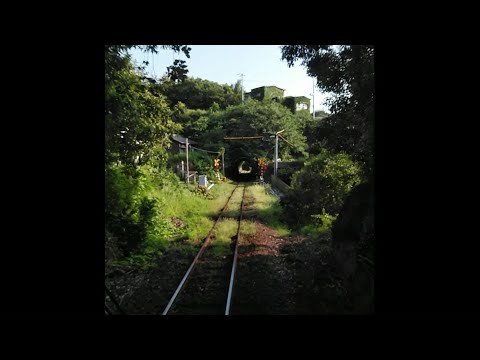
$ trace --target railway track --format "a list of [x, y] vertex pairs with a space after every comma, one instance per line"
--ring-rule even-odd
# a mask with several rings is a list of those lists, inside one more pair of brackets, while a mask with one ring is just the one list
[[[162, 315], [229, 315], [231, 310], [233, 297], [238, 248], [242, 219], [246, 185], [241, 186], [237, 184], [227, 200], [225, 205], [207, 236], [202, 246], [180, 282], [164, 310]], [[228, 218], [227, 213], [237, 210], [232, 208], [232, 198], [238, 191], [242, 192], [241, 199], [237, 221], [238, 225], [236, 235], [232, 237], [229, 246], [230, 254], [219, 255], [211, 244], [215, 239], [215, 233], [223, 219]]]

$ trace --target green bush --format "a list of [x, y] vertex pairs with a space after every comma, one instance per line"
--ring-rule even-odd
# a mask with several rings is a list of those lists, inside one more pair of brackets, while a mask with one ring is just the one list
[[318, 237], [323, 234], [330, 233], [332, 228], [332, 224], [336, 217], [325, 212], [325, 209], [322, 209], [322, 214], [310, 215], [311, 223], [303, 227], [300, 232], [303, 235]]
[[147, 232], [147, 228], [152, 221], [154, 204], [146, 199], [142, 194], [148, 185], [145, 174], [131, 166], [111, 166], [106, 169], [105, 186], [105, 226], [118, 240], [118, 245], [124, 255], [128, 255], [140, 245], [145, 240]]
[[176, 228], [167, 217], [162, 213], [160, 204], [157, 194], [158, 189], [168, 185], [174, 189], [180, 185], [178, 179], [174, 174], [145, 166], [132, 167], [134, 166], [115, 165], [107, 167], [105, 177], [105, 227], [118, 241], [118, 246], [126, 257], [147, 247], [151, 247], [154, 241], [159, 251], [164, 247], [163, 240], [175, 234]]
[[299, 170], [298, 169], [292, 168], [282, 168], [278, 169], [278, 178], [279, 178], [288, 185], [292, 184], [291, 183], [292, 177], [295, 172]]
[[303, 169], [293, 175], [291, 184], [292, 189], [282, 200], [282, 204], [284, 208], [285, 220], [290, 224], [294, 226], [299, 226], [311, 223], [311, 215], [324, 214], [324, 209], [327, 214], [338, 214], [346, 197], [354, 185], [361, 181], [361, 168], [359, 164], [355, 162], [345, 153], [332, 154], [323, 149], [320, 154], [314, 157], [307, 163]]
[[[214, 164], [215, 154], [209, 154], [204, 152], [198, 151], [190, 151], [189, 154], [189, 163], [191, 166], [191, 170], [193, 169], [197, 171], [199, 175], [206, 175], [212, 180], [215, 176]], [[182, 154], [169, 155], [169, 165], [172, 167], [182, 161], [186, 162], [186, 154], [182, 153]]]

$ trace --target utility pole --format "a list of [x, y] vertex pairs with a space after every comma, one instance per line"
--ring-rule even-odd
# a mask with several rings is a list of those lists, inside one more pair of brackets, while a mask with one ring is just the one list
[[274, 169], [274, 175], [277, 176], [278, 168], [278, 135], [286, 130], [282, 130], [275, 133], [275, 152]]
[[241, 76], [241, 86], [242, 100], [242, 104], [244, 101], [244, 92], [243, 79], [244, 75], [242, 72], [241, 74], [237, 74]]
[[274, 175], [277, 176], [278, 160], [278, 132], [275, 136], [275, 154], [274, 171]]
[[188, 146], [189, 146], [188, 142], [188, 138], [186, 138], [186, 162], [187, 178], [186, 176], [187, 180], [187, 184], [189, 184], [189, 168], [188, 151]]

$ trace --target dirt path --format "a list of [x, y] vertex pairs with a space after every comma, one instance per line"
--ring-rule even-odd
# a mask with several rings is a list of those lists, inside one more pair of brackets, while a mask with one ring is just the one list
[[233, 314], [274, 314], [282, 315], [305, 314], [325, 314], [338, 309], [338, 301], [331, 303], [327, 300], [339, 298], [343, 292], [341, 288], [337, 288], [337, 282], [334, 277], [334, 268], [329, 264], [330, 260], [327, 245], [318, 241], [307, 240], [300, 236], [290, 237], [280, 237], [270, 228], [256, 221], [257, 234], [241, 239], [239, 251], [238, 276], [235, 286], [235, 295], [233, 305]]

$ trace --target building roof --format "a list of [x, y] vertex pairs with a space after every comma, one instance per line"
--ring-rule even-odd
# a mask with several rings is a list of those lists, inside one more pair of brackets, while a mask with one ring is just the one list
[[[173, 140], [177, 142], [182, 144], [186, 144], [186, 138], [180, 135], [175, 135], [175, 133], [172, 137]], [[189, 139], [189, 144], [198, 144], [198, 142]]]
[[311, 99], [305, 96], [294, 96], [294, 99], [302, 100], [310, 102], [311, 100]]

